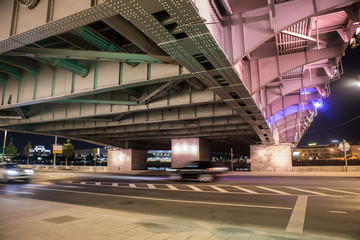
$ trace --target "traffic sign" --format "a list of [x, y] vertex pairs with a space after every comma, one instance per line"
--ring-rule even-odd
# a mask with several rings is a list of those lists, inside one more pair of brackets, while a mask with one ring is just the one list
[[350, 144], [347, 142], [341, 142], [340, 141], [338, 149], [341, 149], [339, 150], [344, 151], [344, 143], [345, 143], [345, 149], [346, 151], [350, 150]]
[[53, 153], [56, 154], [56, 153], [61, 154], [62, 152], [62, 145], [57, 144], [53, 144]]

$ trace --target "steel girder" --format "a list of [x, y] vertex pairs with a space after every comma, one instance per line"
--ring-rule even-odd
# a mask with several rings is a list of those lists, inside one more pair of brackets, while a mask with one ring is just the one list
[[69, 125], [64, 125], [63, 129], [59, 128], [61, 127], [53, 129], [54, 125], [50, 126], [50, 124], [44, 128], [38, 125], [35, 125], [31, 128], [35, 131], [42, 132], [60, 132], [64, 135], [71, 135], [75, 136], [84, 135], [90, 135], [105, 134], [141, 132], [149, 131], [150, 132], [156, 131], [171, 130], [196, 129], [199, 129], [203, 127], [209, 127], [216, 126], [225, 127], [228, 125], [238, 125], [247, 126], [247, 128], [250, 128], [242, 118], [238, 116], [221, 116], [219, 117], [210, 117], [198, 118], [194, 120], [171, 121], [167, 122], [155, 123], [150, 123], [138, 124], [126, 125], [119, 122], [118, 125], [97, 124], [92, 128], [82, 128], [78, 126], [75, 128], [69, 128]]
[[165, 130], [157, 131], [156, 130], [150, 131], [139, 131], [133, 132], [113, 133], [104, 134], [88, 135], [77, 135], [82, 138], [94, 136], [101, 138], [115, 138], [123, 140], [132, 140], [136, 139], [136, 140], [148, 138], [162, 137], [166, 139], [177, 138], [178, 135], [190, 135], [187, 137], [191, 137], [195, 134], [203, 134], [203, 136], [211, 136], [215, 133], [219, 133], [223, 132], [224, 136], [230, 136], [235, 134], [230, 132], [234, 131], [244, 130], [244, 133], [251, 133], [252, 129], [248, 125], [234, 124], [235, 125], [210, 126], [198, 128], [178, 129]]
[[[2, 127], [6, 127], [9, 129], [17, 129], [17, 125], [19, 125], [19, 130], [27, 130], [27, 124], [29, 128], [34, 124], [39, 123], [41, 128], [45, 131], [50, 130], [54, 132], [59, 126], [60, 130], [66, 129], [66, 125], [70, 129], [93, 127], [101, 126], [106, 127], [120, 126], [141, 124], [156, 123], [178, 121], [196, 120], [198, 118], [205, 118], [236, 115], [236, 112], [226, 105], [217, 103], [214, 103], [205, 105], [201, 104], [195, 105], [184, 105], [180, 107], [174, 107], [165, 109], [163, 108], [153, 109], [150, 111], [136, 111], [120, 121], [113, 121], [110, 119], [98, 119], [98, 121], [90, 118], [88, 122], [85, 117], [84, 120], [80, 117], [76, 118], [63, 118], [62, 121], [45, 120], [41, 121], [36, 121], [36, 119], [32, 119], [32, 121], [27, 121], [20, 123], [16, 120], [7, 120], [9, 123], [3, 123]], [[54, 122], [52, 123], [46, 123], [47, 122]]]
[[308, 110], [303, 110], [305, 111], [301, 111], [295, 112], [281, 119], [272, 125], [272, 130], [276, 130], [274, 129], [278, 128], [282, 126], [285, 126], [288, 121], [298, 121], [299, 118], [301, 123], [301, 119], [312, 116], [311, 115], [311, 112]]
[[[252, 125], [262, 141], [267, 140], [265, 135], [271, 135], [266, 124], [264, 124], [264, 118], [249, 94], [245, 86], [240, 82], [232, 67], [227, 65], [223, 52], [218, 49], [218, 45], [227, 51], [231, 63], [244, 56], [275, 33], [298, 21], [315, 14], [319, 15], [326, 11], [350, 4], [355, 1], [339, 1], [335, 3], [328, 3], [323, 0], [309, 1], [291, 1], [285, 4], [273, 4], [273, 14], [266, 8], [240, 14], [241, 28], [241, 34], [236, 34], [236, 27], [232, 21], [232, 27], [224, 28], [219, 24], [208, 25], [210, 32], [201, 24], [202, 20], [194, 10], [189, 2], [182, 2], [178, 4], [157, 1], [139, 2], [137, 10], [132, 6], [124, 10], [130, 1], [109, 0], [92, 8], [96, 13], [90, 10], [89, 3], [74, 2], [74, 9], [63, 11], [67, 8], [59, 1], [40, 2], [38, 12], [44, 11], [46, 19], [42, 19], [17, 7], [13, 8], [13, 12], [8, 11], [3, 17], [16, 20], [19, 24], [13, 24], [8, 36], [16, 34], [4, 45], [0, 41], [0, 50], [9, 45], [34, 41], [62, 32], [66, 32], [71, 29], [100, 19], [99, 15], [105, 18], [119, 13], [132, 22], [166, 51], [181, 63], [185, 61], [191, 67], [190, 71], [208, 86], [230, 106]], [[163, 28], [163, 24], [151, 23], [154, 19], [152, 13], [165, 10], [174, 18], [179, 27], [193, 42], [186, 38], [177, 40]], [[202, 54], [215, 69], [213, 75], [200, 61], [200, 65], [187, 55], [190, 51], [194, 55]], [[236, 45], [230, 43], [229, 39], [222, 39], [228, 33], [241, 36], [242, 41], [233, 41], [240, 44], [245, 53], [240, 55]], [[210, 22], [218, 22], [214, 15], [204, 11], [200, 11], [201, 15], [206, 12], [204, 17]], [[39, 20], [29, 26], [20, 24], [30, 17]], [[220, 86], [215, 77], [221, 76], [230, 86]], [[290, 16], [286, 16], [291, 9], [296, 9], [301, 5], [301, 10]], [[178, 11], [186, 11], [192, 19], [192, 23]], [[143, 25], [149, 20], [154, 30], [146, 29]], [[272, 98], [284, 96], [283, 89], [279, 88], [281, 94], [275, 94]], [[218, 41], [214, 45], [213, 37]], [[268, 25], [273, 31], [268, 32]], [[97, 107], [92, 110], [97, 114]], [[18, 46], [9, 46], [13, 49]], [[269, 93], [274, 90], [270, 87]], [[257, 102], [260, 108], [264, 107]], [[97, 85], [94, 80], [93, 86]], [[266, 129], [262, 130], [264, 125]]]
[[301, 66], [308, 65], [326, 59], [341, 57], [346, 48], [348, 44], [344, 44], [341, 46], [321, 49], [319, 50], [313, 50], [302, 52], [278, 56], [269, 57], [250, 61], [250, 78], [251, 84], [247, 85], [250, 90], [252, 94], [254, 94], [267, 85], [275, 80], [279, 79], [281, 75], [285, 74], [291, 70]]
[[[227, 36], [222, 47], [232, 61], [233, 65], [239, 63], [243, 58], [262, 44], [273, 37], [278, 33], [285, 29], [302, 20], [306, 19], [339, 9], [346, 7], [359, 1], [351, 0], [343, 0], [330, 2], [326, 0], [296, 0], [283, 3], [275, 4], [271, 15], [269, 7], [260, 8], [246, 12], [231, 15], [230, 20], [223, 30]], [[211, 17], [204, 14], [201, 16], [205, 18], [210, 22], [217, 22], [212, 20]], [[230, 44], [226, 41], [231, 41], [231, 44]], [[214, 29], [213, 34], [216, 34]]]
[[[125, 64], [117, 62], [98, 62], [96, 61], [89, 64], [90, 73], [84, 78], [77, 76], [59, 68], [53, 70], [44, 65], [40, 66], [40, 70], [36, 81], [28, 74], [22, 73], [22, 82], [19, 89], [19, 99], [17, 103], [5, 103], [0, 107], [5, 108], [10, 108], [15, 107], [55, 101], [70, 98], [96, 94], [135, 87], [136, 87], [182, 79], [194, 77], [187, 70], [178, 65], [152, 64], [142, 63], [135, 67], [131, 67]], [[8, 98], [11, 93], [16, 95], [15, 90], [18, 91], [18, 84], [7, 84], [7, 91], [4, 97]], [[11, 78], [6, 81], [11, 82]]]
[[308, 102], [312, 100], [321, 98], [321, 96], [319, 93], [305, 94], [300, 93], [302, 92], [297, 92], [299, 93], [284, 96], [277, 99], [273, 102], [265, 107], [264, 111], [266, 118], [267, 119], [268, 119], [276, 113], [292, 105], [297, 104], [304, 102]]
[[[232, 108], [238, 112], [253, 128], [262, 142], [272, 142], [273, 140], [269, 128], [261, 115], [254, 116], [252, 111], [245, 111], [238, 102], [233, 100], [240, 98], [245, 105], [255, 105], [247, 90], [232, 67], [230, 63], [205, 25], [189, 24], [189, 17], [195, 22], [202, 20], [190, 2], [185, 1], [180, 3], [162, 1], [158, 3], [154, 1], [147, 1], [136, 7], [132, 6], [120, 9], [120, 14], [142, 31], [180, 64], [185, 66], [191, 72], [197, 72], [196, 77], [209, 88], [210, 88], [223, 100]], [[154, 8], [166, 11], [168, 15], [172, 17], [181, 28], [181, 32], [187, 36], [178, 41], [170, 31], [163, 26], [167, 23], [161, 23], [162, 20], [154, 21], [156, 14], [152, 12]], [[224, 79], [226, 84], [233, 86], [231, 92], [224, 90], [214, 75], [210, 75], [208, 70], [214, 69], [218, 72], [216, 76]], [[127, 2], [123, 2], [120, 6], [128, 6]], [[141, 21], [136, 17], [141, 15]], [[144, 26], [145, 22], [151, 25]], [[182, 14], [185, 10], [186, 15]]]
[[268, 119], [267, 120], [268, 124], [271, 126], [277, 122], [278, 121], [284, 118], [289, 115], [294, 114], [292, 113], [309, 110], [314, 110], [315, 108], [313, 104], [311, 103], [299, 103], [287, 107], [278, 112], [273, 115]]
[[[4, 126], [9, 125], [28, 124], [53, 121], [68, 120], [80, 118], [88, 118], [106, 116], [114, 116], [124, 113], [131, 113], [163, 109], [172, 109], [178, 107], [195, 105], [199, 108], [199, 112], [203, 112], [206, 107], [200, 107], [208, 104], [212, 104], [216, 102], [220, 102], [219, 98], [215, 96], [213, 92], [209, 90], [199, 91], [187, 91], [183, 90], [182, 92], [156, 99], [153, 102], [146, 105], [125, 106], [119, 105], [115, 105], [119, 102], [129, 98], [129, 95], [123, 92], [118, 92], [117, 94], [105, 93], [98, 95], [97, 99], [81, 99], [81, 100], [89, 103], [56, 104], [49, 104], [51, 103], [32, 105], [30, 109], [30, 114], [29, 118], [20, 120], [0, 120], [0, 125]], [[93, 101], [101, 103], [114, 101], [114, 104], [102, 104], [90, 103]], [[218, 107], [219, 110], [228, 108], [225, 104], [222, 108]]]
[[13, 56], [32, 57], [64, 59], [88, 60], [111, 61], [117, 61], [127, 63], [141, 63], [145, 62], [150, 63], [162, 63], [161, 60], [164, 62], [173, 62], [172, 58], [164, 56], [151, 57], [145, 54], [136, 54], [120, 52], [111, 52], [91, 51], [77, 50], [59, 49], [41, 48], [24, 47], [8, 52], [4, 53], [4, 55]]

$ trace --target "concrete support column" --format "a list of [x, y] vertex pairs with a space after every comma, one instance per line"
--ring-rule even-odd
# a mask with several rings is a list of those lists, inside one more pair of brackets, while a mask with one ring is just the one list
[[131, 149], [121, 149], [119, 150], [109, 150], [108, 153], [108, 170], [113, 172], [122, 171], [142, 170], [146, 170], [147, 166], [147, 150]]
[[292, 170], [291, 143], [280, 143], [282, 144], [266, 145], [250, 145], [251, 170], [253, 172], [291, 172]]
[[200, 138], [183, 138], [179, 139], [172, 139], [171, 144], [171, 168], [177, 168], [186, 166], [189, 162], [196, 161], [209, 161], [210, 157], [209, 150], [209, 145], [208, 141]]

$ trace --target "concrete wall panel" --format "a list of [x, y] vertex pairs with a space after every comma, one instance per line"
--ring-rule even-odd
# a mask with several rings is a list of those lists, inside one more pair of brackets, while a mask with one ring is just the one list
[[285, 172], [292, 171], [292, 163], [291, 148], [291, 144], [284, 143], [277, 145], [250, 145], [251, 169], [252, 172]]

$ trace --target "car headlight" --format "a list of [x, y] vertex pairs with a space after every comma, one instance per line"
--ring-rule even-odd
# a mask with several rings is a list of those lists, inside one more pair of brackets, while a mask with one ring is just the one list
[[34, 173], [35, 172], [31, 169], [25, 169], [25, 173], [28, 174], [33, 175]]
[[16, 175], [19, 173], [17, 171], [13, 170], [7, 170], [7, 174], [12, 175]]

